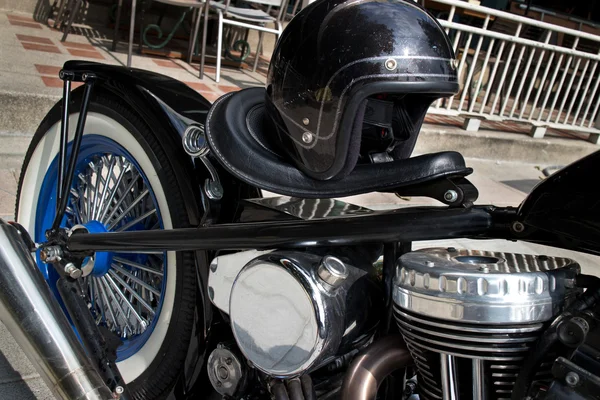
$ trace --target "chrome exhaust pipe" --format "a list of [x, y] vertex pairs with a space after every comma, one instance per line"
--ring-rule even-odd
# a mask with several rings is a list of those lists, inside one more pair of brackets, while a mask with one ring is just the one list
[[28, 249], [16, 228], [0, 219], [0, 318], [28, 357], [48, 386], [57, 398], [68, 400], [88, 399], [92, 400], [106, 400], [115, 398], [92, 365], [85, 353], [66, 317], [34, 262]]
[[375, 341], [365, 349], [359, 353], [351, 364], [345, 376], [341, 392], [341, 399], [346, 400], [375, 400], [378, 388], [385, 378], [394, 371], [411, 365], [413, 361], [404, 341], [400, 335], [391, 335]]

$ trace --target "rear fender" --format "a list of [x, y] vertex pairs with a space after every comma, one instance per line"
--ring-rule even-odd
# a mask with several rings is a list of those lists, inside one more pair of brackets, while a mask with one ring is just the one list
[[203, 127], [211, 105], [209, 101], [183, 83], [172, 78], [148, 71], [84, 61], [67, 61], [63, 68], [70, 71], [94, 73], [97, 77], [93, 93], [101, 92], [110, 94], [125, 102], [133, 112], [137, 113], [146, 123], [168, 155], [183, 195], [190, 225], [199, 225], [203, 215], [203, 196], [200, 183], [209, 175], [207, 170], [185, 153], [182, 144], [182, 137], [189, 124], [197, 124]]

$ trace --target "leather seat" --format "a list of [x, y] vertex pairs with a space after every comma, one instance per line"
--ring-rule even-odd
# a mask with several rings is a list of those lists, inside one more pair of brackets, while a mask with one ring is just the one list
[[386, 163], [359, 165], [344, 179], [322, 181], [313, 179], [307, 176], [269, 147], [264, 139], [265, 95], [265, 88], [251, 88], [223, 96], [214, 103], [208, 114], [205, 130], [212, 153], [226, 170], [241, 180], [258, 188], [285, 195], [304, 198], [328, 198], [354, 195], [376, 191], [397, 192], [409, 187], [444, 178], [463, 177], [472, 173], [472, 169], [466, 167], [464, 159], [459, 152], [445, 152], [424, 155]]

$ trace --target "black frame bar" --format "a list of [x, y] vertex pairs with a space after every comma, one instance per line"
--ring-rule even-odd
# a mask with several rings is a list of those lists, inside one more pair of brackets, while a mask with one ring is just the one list
[[447, 208], [443, 207], [431, 208], [408, 208], [360, 216], [329, 219], [223, 224], [203, 227], [162, 230], [91, 234], [75, 232], [67, 239], [67, 250], [74, 252], [97, 251], [175, 251], [192, 250], [245, 249], [254, 248], [258, 249], [350, 245], [365, 243], [410, 242], [422, 240], [461, 238], [511, 238], [510, 225], [516, 216], [516, 208], [497, 208], [490, 206], [479, 206], [466, 209]]
[[[64, 171], [66, 163], [68, 136], [68, 122], [72, 74], [67, 74], [63, 73], [63, 100], [61, 114], [61, 128], [59, 149], [58, 166], [57, 193], [57, 199], [59, 200], [63, 197], [64, 183]], [[60, 201], [56, 201], [56, 213], [58, 214], [60, 209], [59, 206]]]
[[70, 186], [74, 176], [74, 171], [80, 148], [88, 110], [90, 96], [96, 76], [90, 73], [84, 73], [81, 77], [85, 84], [83, 97], [72, 146], [71, 152], [66, 170], [65, 169], [68, 138], [68, 125], [70, 93], [71, 80], [74, 80], [75, 74], [68, 71], [61, 71], [60, 76], [64, 81], [63, 90], [63, 108], [61, 118], [61, 132], [59, 153], [58, 158], [59, 166], [57, 187], [57, 205], [56, 212], [51, 231], [57, 232], [65, 213], [69, 195]]

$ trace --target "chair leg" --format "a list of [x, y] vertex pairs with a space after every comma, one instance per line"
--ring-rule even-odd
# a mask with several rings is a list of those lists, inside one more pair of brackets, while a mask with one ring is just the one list
[[201, 47], [201, 57], [199, 69], [199, 79], [203, 79], [206, 48], [207, 38], [207, 33], [209, 17], [209, 0], [204, 0], [207, 2], [205, 3], [204, 18], [203, 31]]
[[130, 25], [129, 39], [128, 46], [127, 67], [130, 68], [132, 63], [132, 59], [133, 43], [135, 28], [135, 22], [136, 6], [137, 0], [132, 0], [131, 12]]
[[256, 52], [255, 62], [254, 63], [252, 72], [256, 72], [257, 67], [259, 62], [260, 56], [260, 52], [262, 48], [262, 45], [264, 33], [263, 31], [259, 31], [259, 39], [257, 47]]
[[143, 43], [144, 21], [145, 14], [147, 7], [147, 1], [145, 0], [141, 0], [141, 5], [140, 3], [141, 8], [140, 12], [139, 21], [140, 29], [139, 33], [139, 37], [138, 54], [142, 54]]
[[52, 26], [56, 29], [58, 29], [63, 19], [63, 15], [66, 7], [68, 3], [69, 3], [73, 0], [62, 0], [60, 6], [58, 13], [54, 22], [54, 26]]
[[188, 63], [191, 63], [192, 61], [199, 29], [200, 22], [202, 17], [202, 10], [203, 9], [199, 8], [195, 10], [195, 21], [194, 28], [190, 37]]
[[68, 35], [69, 34], [74, 20], [79, 11], [82, 1], [83, 0], [76, 0], [76, 3], [74, 9], [73, 9], [71, 14], [69, 17], [69, 19], [66, 30], [65, 30], [62, 39], [61, 37], [61, 42], [65, 42]]
[[221, 58], [223, 34], [223, 16], [222, 12], [218, 9], [218, 34], [217, 41], [216, 64], [216, 70], [215, 81], [218, 83], [220, 80]]
[[116, 49], [118, 41], [118, 34], [121, 16], [122, 7], [123, 3], [123, 0], [118, 0], [117, 10], [115, 24], [113, 35], [113, 39], [111, 49], [112, 52], [116, 51]]

